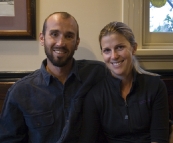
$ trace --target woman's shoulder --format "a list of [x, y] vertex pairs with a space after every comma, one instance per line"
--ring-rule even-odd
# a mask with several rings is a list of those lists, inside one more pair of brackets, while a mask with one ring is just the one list
[[138, 74], [138, 78], [141, 78], [148, 81], [148, 80], [151, 81], [160, 81], [161, 79], [159, 75], [155, 75], [145, 74]]
[[143, 83], [144, 84], [149, 86], [153, 86], [151, 87], [156, 86], [154, 87], [159, 86], [165, 86], [165, 84], [163, 80], [162, 81], [161, 76], [157, 76], [145, 74], [138, 74], [137, 79], [137, 81], [141, 83], [142, 81]]

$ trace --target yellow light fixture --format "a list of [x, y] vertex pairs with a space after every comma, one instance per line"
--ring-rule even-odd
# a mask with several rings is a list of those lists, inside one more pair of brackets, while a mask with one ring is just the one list
[[153, 6], [160, 8], [161, 7], [165, 5], [167, 0], [150, 0]]

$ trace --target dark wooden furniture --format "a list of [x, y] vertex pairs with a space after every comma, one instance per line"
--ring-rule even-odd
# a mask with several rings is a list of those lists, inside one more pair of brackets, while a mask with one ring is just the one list
[[8, 89], [10, 88], [13, 83], [14, 85], [14, 82], [0, 82], [0, 112], [1, 112], [3, 104], [5, 97], [6, 94]]

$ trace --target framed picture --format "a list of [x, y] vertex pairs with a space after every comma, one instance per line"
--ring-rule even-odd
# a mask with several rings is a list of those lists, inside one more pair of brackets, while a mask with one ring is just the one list
[[36, 1], [34, 0], [0, 0], [0, 40], [32, 40], [36, 39]]

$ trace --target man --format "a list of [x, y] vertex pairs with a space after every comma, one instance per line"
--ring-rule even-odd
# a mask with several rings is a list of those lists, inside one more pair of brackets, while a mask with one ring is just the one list
[[0, 143], [14, 143], [19, 142], [25, 143], [29, 142], [36, 143], [77, 143], [80, 132], [81, 123], [82, 105], [85, 95], [94, 84], [101, 80], [106, 73], [106, 70], [104, 64], [100, 62], [83, 60], [76, 61], [73, 56], [78, 47], [80, 41], [79, 34], [79, 28], [77, 22], [73, 16], [65, 12], [55, 12], [47, 17], [44, 23], [42, 32], [40, 35], [40, 43], [44, 47], [47, 58], [42, 63], [41, 68], [29, 75], [16, 82], [8, 91], [1, 116], [0, 121]]

